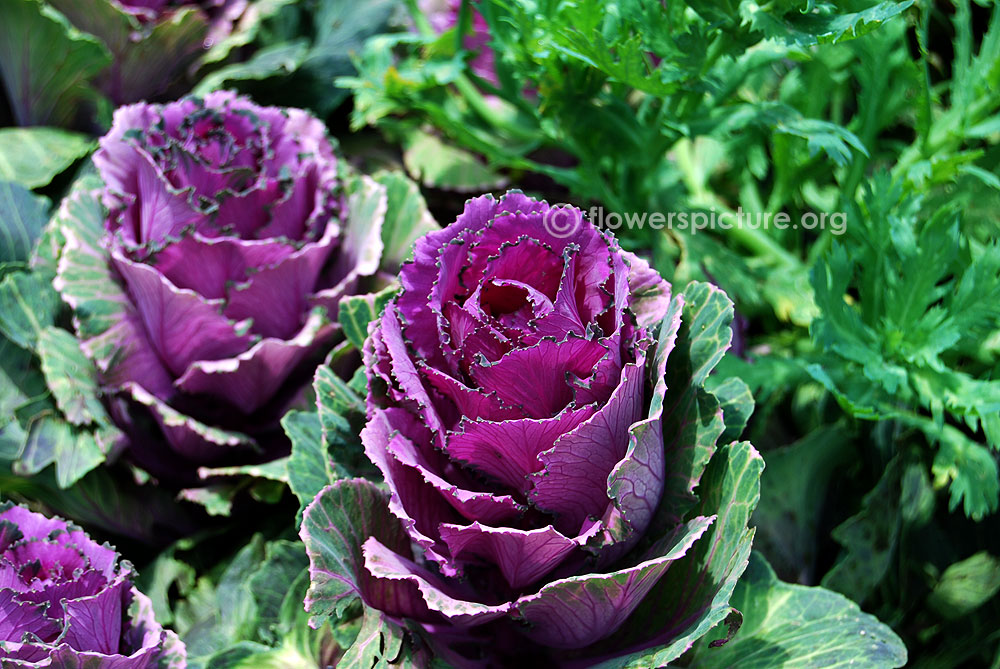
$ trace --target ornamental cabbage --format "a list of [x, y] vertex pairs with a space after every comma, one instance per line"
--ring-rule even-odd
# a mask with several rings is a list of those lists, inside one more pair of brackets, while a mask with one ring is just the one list
[[342, 611], [344, 599], [355, 595], [390, 621], [418, 623], [436, 652], [456, 666], [515, 666], [524, 660], [570, 666], [643, 659], [639, 666], [663, 666], [729, 614], [728, 598], [747, 561], [752, 533], [745, 526], [757, 498], [761, 460], [749, 444], [734, 442], [717, 449], [716, 441], [738, 437], [749, 411], [747, 388], [734, 381], [719, 386], [719, 398], [704, 388], [707, 376], [729, 344], [732, 305], [716, 287], [694, 283], [680, 296], [643, 260], [620, 249], [615, 239], [587, 222], [577, 208], [554, 207], [512, 191], [497, 202], [490, 195], [472, 199], [454, 224], [417, 242], [413, 261], [400, 272], [401, 290], [370, 330], [365, 359], [369, 379], [368, 422], [361, 435], [366, 453], [385, 479], [390, 498], [370, 509], [378, 491], [363, 480], [340, 481], [324, 490], [306, 511], [302, 534], [311, 558], [312, 587], [305, 602], [316, 622]]
[[271, 460], [288, 447], [277, 421], [302, 392], [336, 332], [335, 316], [340, 299], [378, 270], [385, 200], [357, 198], [380, 188], [368, 178], [352, 177], [345, 183], [322, 122], [301, 110], [258, 106], [229, 92], [215, 92], [202, 99], [191, 97], [165, 105], [138, 104], [121, 108], [94, 158], [104, 188], [79, 191], [65, 201], [58, 217], [66, 240], [55, 285], [75, 311], [75, 325], [85, 353], [95, 361], [105, 391], [122, 400], [111, 403], [117, 421], [130, 437], [132, 459], [155, 475], [193, 483], [198, 465], [244, 464]]
[[164, 630], [153, 618], [151, 601], [132, 586], [133, 571], [129, 562], [119, 560], [116, 552], [106, 544], [100, 546], [76, 526], [58, 518], [49, 518], [8, 502], [0, 505], [0, 667], [7, 669], [40, 667], [110, 669], [182, 668], [186, 666], [184, 647], [173, 632]]

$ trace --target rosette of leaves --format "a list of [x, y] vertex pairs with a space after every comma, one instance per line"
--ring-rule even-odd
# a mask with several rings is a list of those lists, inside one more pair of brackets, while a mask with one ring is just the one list
[[34, 667], [86, 667], [96, 669], [145, 669], [155, 667], [182, 669], [186, 666], [184, 647], [174, 633], [163, 629], [154, 618], [150, 600], [133, 587], [133, 567], [106, 544], [99, 545], [77, 526], [57, 518], [49, 518], [7, 502], [0, 505], [0, 665], [5, 669], [30, 669]]
[[[83, 179], [62, 203], [50, 226], [62, 245], [55, 285], [73, 311], [73, 324], [119, 426], [128, 434], [130, 459], [157, 476], [182, 484], [197, 484], [199, 466], [258, 465], [278, 459], [288, 447], [277, 420], [301, 395], [316, 365], [342, 337], [337, 319], [340, 299], [387, 282], [407, 252], [411, 239], [433, 224], [412, 184], [390, 173], [374, 178], [354, 174], [337, 160], [320, 122], [301, 110], [261, 107], [231, 93], [221, 92], [164, 105], [137, 105], [120, 109], [94, 160], [102, 179]], [[251, 467], [263, 477], [285, 480], [283, 460], [267, 468]], [[337, 356], [349, 353], [350, 343], [342, 344]]]
[[750, 444], [736, 441], [753, 404], [744, 386], [733, 378], [709, 392], [707, 377], [730, 344], [732, 305], [719, 289], [694, 283], [678, 296], [640, 259], [619, 249], [614, 239], [584, 221], [578, 209], [556, 209], [513, 191], [498, 201], [488, 196], [472, 199], [454, 225], [421, 239], [401, 275], [402, 288], [373, 327], [365, 358], [369, 376], [368, 423], [362, 435], [366, 453], [387, 482], [389, 497], [366, 479], [343, 479], [322, 490], [305, 512], [301, 534], [309, 552], [312, 583], [305, 603], [316, 624], [342, 615], [359, 598], [366, 606], [365, 629], [344, 660], [381, 656], [418, 662], [428, 646], [401, 646], [401, 625], [411, 626], [444, 660], [460, 666], [483, 661], [510, 663], [529, 657], [555, 663], [660, 666], [676, 658], [732, 612], [727, 602], [748, 559], [753, 531], [746, 528], [763, 463]]

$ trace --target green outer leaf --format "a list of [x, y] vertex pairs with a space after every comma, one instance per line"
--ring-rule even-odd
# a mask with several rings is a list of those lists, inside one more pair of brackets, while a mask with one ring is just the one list
[[949, 565], [937, 583], [928, 599], [928, 606], [947, 619], [956, 619], [970, 613], [984, 604], [1000, 591], [1000, 560], [985, 551], [981, 551], [968, 558]]
[[498, 189], [506, 184], [506, 179], [496, 173], [473, 154], [463, 149], [444, 143], [437, 135], [416, 131], [406, 139], [403, 159], [407, 170], [411, 177], [418, 180], [425, 186], [445, 189], [464, 193]]
[[[690, 515], [717, 516], [708, 533], [695, 543], [692, 549], [674, 564], [617, 633], [595, 647], [594, 655], [605, 658], [594, 666], [603, 669], [638, 669], [664, 666], [679, 657], [712, 628], [729, 616], [731, 609], [729, 602], [737, 582], [747, 565], [754, 531], [746, 525], [759, 497], [759, 478], [764, 464], [762, 458], [748, 442], [736, 442], [719, 450], [712, 458], [699, 487], [703, 499]], [[619, 656], [620, 649], [648, 644], [650, 631], [670, 629], [672, 636], [647, 649]], [[680, 630], [672, 630], [672, 621], [686, 621], [686, 626]]]
[[308, 560], [304, 547], [299, 541], [272, 541], [266, 545], [264, 560], [249, 579], [248, 583], [255, 600], [257, 613], [256, 623], [258, 636], [267, 643], [276, 644], [281, 641], [278, 627], [283, 603], [289, 591], [289, 585], [295, 581], [299, 575], [307, 570]]
[[238, 486], [230, 483], [216, 484], [195, 488], [182, 489], [178, 494], [178, 498], [201, 506], [210, 516], [227, 517], [231, 514], [233, 500], [239, 490]]
[[231, 33], [211, 46], [209, 50], [202, 59], [203, 64], [214, 63], [225, 60], [232, 49], [249, 44], [255, 40], [262, 26], [262, 21], [276, 14], [281, 8], [294, 2], [294, 0], [255, 0], [244, 12]]
[[743, 432], [753, 412], [755, 404], [753, 395], [746, 383], [738, 377], [729, 377], [719, 381], [724, 377], [716, 376], [710, 376], [706, 384], [707, 389], [720, 401], [726, 429], [719, 438], [719, 442], [726, 443], [739, 439]]
[[220, 579], [217, 592], [219, 605], [219, 615], [222, 627], [234, 638], [245, 638], [255, 625], [256, 613], [255, 597], [249, 579], [265, 556], [265, 544], [261, 535], [257, 534], [234, 558]]
[[[725, 353], [731, 342], [730, 324], [733, 317], [733, 306], [726, 294], [712, 284], [691, 282], [680, 295], [682, 301], [674, 303], [683, 305], [680, 328], [666, 366], [666, 393], [664, 397], [663, 428], [667, 478], [662, 501], [650, 530], [653, 535], [659, 535], [677, 523], [695, 502], [693, 491], [725, 428], [723, 412], [717, 398], [702, 388], [708, 375]], [[665, 320], [674, 318], [673, 305]]]
[[311, 614], [310, 625], [315, 628], [330, 619], [339, 619], [351, 604], [361, 597], [359, 576], [364, 568], [362, 544], [373, 536], [391, 550], [409, 552], [410, 540], [401, 523], [389, 511], [386, 496], [372, 483], [365, 479], [342, 479], [323, 489], [305, 511], [299, 535], [305, 545], [310, 561], [310, 585], [305, 601], [305, 608]]
[[0, 337], [0, 428], [16, 421], [14, 417], [17, 410], [34, 400], [47, 394], [47, 390], [44, 379], [37, 367], [35, 358], [29, 351], [17, 346], [5, 338]]
[[361, 350], [368, 333], [368, 325], [377, 318], [387, 303], [399, 290], [397, 286], [391, 285], [377, 293], [373, 294], [349, 296], [342, 299], [339, 305], [339, 313], [338, 320], [347, 338], [356, 349]]
[[398, 272], [402, 263], [410, 257], [413, 245], [416, 240], [439, 227], [429, 210], [417, 184], [399, 172], [384, 171], [376, 174], [374, 178], [387, 189], [387, 210], [382, 230], [382, 236], [384, 247], [381, 269], [394, 274]]
[[97, 99], [98, 95], [91, 85], [91, 80], [110, 63], [110, 55], [98, 40], [73, 28], [62, 14], [36, 0], [6, 0], [0, 4], [0, 72], [15, 119], [21, 126], [42, 125], [64, 126], [70, 123], [83, 102]]
[[287, 464], [288, 480], [291, 490], [299, 500], [300, 512], [313, 500], [320, 491], [336, 479], [331, 459], [324, 444], [319, 416], [315, 412], [291, 411], [282, 418], [281, 424], [292, 444], [292, 452]]
[[[41, 235], [47, 221], [49, 204], [48, 200], [33, 194], [20, 184], [7, 181], [0, 181], [0, 264], [27, 261], [35, 244]], [[0, 163], [4, 160], [4, 155], [0, 152]]]
[[333, 459], [334, 465], [333, 474], [336, 479], [358, 475], [369, 476], [377, 471], [365, 455], [359, 435], [365, 416], [364, 402], [349, 385], [339, 377], [328, 367], [319, 367], [314, 382], [319, 419], [322, 431], [324, 455]]
[[96, 422], [110, 424], [98, 397], [99, 390], [93, 366], [80, 349], [79, 343], [71, 333], [55, 327], [46, 327], [38, 334], [37, 349], [43, 374], [59, 408], [71, 424], [80, 425]]
[[695, 669], [719, 669], [737, 666], [741, 669], [770, 669], [778, 666], [790, 669], [856, 667], [886, 668], [903, 666], [907, 660], [906, 648], [894, 632], [874, 617], [861, 611], [856, 603], [837, 593], [825, 589], [781, 582], [762, 555], [754, 553], [746, 570], [731, 599], [731, 604], [743, 613], [743, 625], [733, 639], [721, 647], [714, 648], [703, 641], [696, 649], [690, 666]]
[[76, 330], [83, 343], [85, 351], [103, 373], [107, 371], [116, 357], [122, 353], [120, 329], [125, 327], [132, 309], [130, 300], [113, 275], [108, 263], [107, 252], [102, 245], [105, 210], [99, 199], [100, 180], [85, 178], [76, 182], [68, 196], [63, 200], [50, 225], [59, 227], [65, 239], [65, 245], [58, 264], [58, 271], [54, 284], [66, 302], [74, 308]]
[[50, 464], [55, 463], [56, 483], [62, 489], [69, 488], [87, 473], [103, 462], [114, 441], [120, 435], [115, 427], [95, 432], [78, 429], [56, 416], [54, 412], [47, 412], [39, 415], [31, 422], [22, 455], [14, 467], [16, 473], [23, 475], [35, 475]]
[[287, 467], [289, 458], [285, 457], [261, 464], [211, 468], [206, 466], [198, 469], [199, 478], [205, 479], [216, 476], [247, 476], [255, 478], [286, 483], [288, 482], [288, 474]]
[[196, 95], [203, 95], [214, 90], [224, 89], [233, 82], [252, 80], [260, 80], [292, 73], [300, 67], [308, 53], [309, 45], [306, 39], [294, 40], [296, 41], [278, 43], [257, 51], [249, 60], [229, 65], [213, 72], [200, 81], [192, 93]]
[[60, 306], [59, 295], [54, 291], [45, 275], [37, 272], [14, 272], [6, 275], [0, 283], [0, 333], [16, 344], [26, 349], [31, 349], [35, 346], [42, 331], [53, 324]]
[[206, 664], [206, 669], [237, 669], [253, 667], [259, 669], [264, 665], [262, 660], [275, 651], [270, 647], [253, 641], [242, 641], [211, 655]]
[[761, 479], [761, 501], [753, 517], [756, 531], [754, 548], [770, 556], [779, 572], [795, 580], [808, 583], [816, 581], [815, 569], [819, 540], [821, 517], [831, 477], [849, 464], [855, 456], [847, 429], [835, 425], [818, 428], [800, 440], [786, 447], [768, 450], [765, 457], [767, 465]]
[[90, 152], [94, 145], [94, 141], [86, 135], [57, 128], [43, 127], [31, 127], [27, 128], [0, 128], [0, 179], [17, 183], [28, 188], [36, 188], [44, 186], [78, 159]]
[[836, 527], [831, 533], [833, 538], [844, 547], [837, 561], [821, 580], [823, 586], [842, 593], [861, 603], [874, 591], [892, 565], [893, 556], [899, 537], [900, 516], [899, 511], [899, 494], [900, 462], [898, 458], [889, 463], [875, 488], [864, 496], [861, 510]]
[[362, 625], [355, 641], [338, 663], [338, 669], [385, 669], [391, 666], [397, 666], [397, 662], [403, 650], [404, 632], [399, 626], [389, 621], [377, 610], [366, 606], [362, 621]]

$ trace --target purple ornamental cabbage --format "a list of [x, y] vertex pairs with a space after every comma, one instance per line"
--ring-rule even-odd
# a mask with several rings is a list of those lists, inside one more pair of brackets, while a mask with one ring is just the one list
[[[370, 214], [350, 215], [350, 196], [340, 178], [337, 161], [321, 122], [302, 110], [259, 106], [230, 92], [214, 92], [202, 99], [191, 97], [165, 105], [138, 104], [121, 108], [93, 159], [105, 184], [102, 191], [77, 193], [66, 200], [60, 213], [67, 241], [55, 285], [75, 311], [75, 322], [86, 353], [95, 361], [105, 390], [132, 402], [112, 404], [119, 423], [131, 437], [131, 457], [154, 474], [192, 483], [198, 465], [244, 464], [272, 459], [288, 447], [277, 421], [307, 383], [334, 334], [338, 302], [356, 288], [360, 278], [376, 273], [382, 248], [380, 218]], [[82, 224], [78, 209], [103, 222], [103, 230]], [[350, 184], [371, 184], [371, 180], [351, 177]], [[149, 416], [160, 429], [149, 429]]]
[[[733, 410], [726, 426], [719, 400], [703, 388], [705, 377], [728, 346], [732, 306], [718, 288], [695, 283], [680, 297], [642, 259], [621, 250], [612, 236], [596, 229], [576, 208], [553, 208], [513, 190], [498, 202], [489, 195], [472, 199], [454, 224], [417, 242], [413, 263], [401, 269], [402, 290], [371, 329], [365, 357], [369, 377], [368, 422], [361, 435], [366, 453], [383, 474], [389, 493], [387, 510], [373, 510], [370, 484], [359, 480], [339, 482], [322, 492], [307, 510], [301, 533], [310, 554], [312, 585], [305, 604], [316, 620], [339, 611], [342, 598], [356, 595], [390, 621], [419, 623], [438, 652], [455, 666], [580, 665], [621, 657], [653, 657], [633, 666], [663, 666], [729, 613], [728, 598], [746, 562], [751, 540], [745, 524], [756, 500], [761, 461], [749, 443], [715, 446], [723, 431], [736, 437], [747, 414]], [[352, 526], [356, 544], [329, 529]]]
[[99, 545], [73, 524], [57, 518], [49, 518], [8, 502], [0, 505], [0, 668], [5, 669], [27, 669], [37, 667], [56, 669], [151, 669], [155, 667], [182, 669], [186, 666], [184, 647], [174, 633], [163, 629], [153, 618], [151, 602], [132, 586], [133, 569], [127, 561], [119, 561], [117, 553], [107, 545]]

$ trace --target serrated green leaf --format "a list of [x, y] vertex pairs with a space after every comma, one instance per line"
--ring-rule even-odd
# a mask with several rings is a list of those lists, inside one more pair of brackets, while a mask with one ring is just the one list
[[0, 179], [17, 183], [27, 188], [37, 188], [47, 185], [52, 179], [90, 151], [94, 145], [93, 139], [83, 134], [50, 127], [31, 127], [27, 128], [0, 128]]
[[292, 452], [287, 464], [289, 486], [299, 501], [300, 512], [313, 500], [318, 492], [337, 478], [333, 468], [332, 460], [324, 444], [322, 430], [319, 417], [316, 412], [291, 411], [283, 417], [281, 424], [292, 445]]
[[384, 249], [382, 257], [382, 269], [392, 273], [397, 273], [402, 263], [410, 257], [414, 242], [426, 234], [439, 228], [429, 210], [417, 184], [401, 173], [385, 171], [376, 174], [374, 178], [387, 189], [387, 208], [382, 230]]
[[903, 2], [883, 2], [859, 12], [849, 13], [838, 13], [814, 11], [801, 12], [794, 10], [780, 15], [767, 10], [766, 6], [753, 2], [740, 4], [740, 10], [744, 19], [771, 39], [794, 46], [807, 47], [819, 44], [836, 43], [857, 38], [869, 33], [885, 22], [901, 14], [913, 4], [913, 0]]
[[409, 551], [410, 539], [399, 521], [389, 511], [386, 496], [372, 483], [364, 479], [342, 479], [323, 489], [305, 511], [300, 531], [300, 537], [305, 545], [310, 561], [310, 585], [305, 602], [306, 609], [311, 615], [311, 624], [316, 627], [328, 620], [336, 621], [360, 598], [364, 565], [361, 546], [372, 536], [391, 550]]
[[347, 338], [356, 349], [361, 350], [367, 337], [368, 325], [379, 316], [385, 306], [398, 291], [398, 286], [388, 286], [380, 292], [373, 294], [349, 296], [342, 299], [339, 305], [339, 313], [338, 320]]
[[385, 669], [396, 666], [403, 649], [404, 635], [403, 630], [397, 625], [385, 619], [384, 614], [366, 606], [360, 631], [355, 641], [338, 663], [338, 668], [353, 669]]
[[712, 647], [704, 640], [696, 646], [690, 666], [699, 669], [719, 669], [737, 666], [743, 669], [768, 669], [779, 666], [789, 669], [857, 667], [902, 667], [907, 661], [906, 648], [896, 634], [873, 616], [862, 612], [854, 602], [839, 594], [825, 589], [781, 582], [762, 555], [755, 552], [730, 602], [743, 616], [743, 623], [735, 637], [720, 647]]
[[55, 479], [58, 486], [63, 489], [71, 487], [85, 475], [103, 462], [119, 432], [113, 427], [95, 432], [75, 427], [52, 413], [45, 413], [38, 416], [31, 422], [22, 454], [15, 466], [15, 471], [23, 476], [37, 474], [50, 464], [55, 463]]
[[109, 422], [99, 399], [99, 389], [93, 366], [80, 349], [78, 341], [67, 331], [52, 326], [41, 329], [38, 337], [37, 349], [42, 371], [59, 409], [70, 423], [77, 425]]
[[[748, 561], [754, 532], [746, 526], [758, 500], [763, 459], [748, 442], [735, 442], [718, 450], [709, 463], [698, 489], [701, 499], [688, 516], [716, 516], [710, 528], [680, 560], [676, 561], [629, 618], [637, 622], [633, 626], [627, 623], [604, 643], [610, 649], [639, 642], [650, 630], [671, 629], [671, 637], [658, 641], [653, 647], [595, 665], [605, 669], [636, 669], [653, 666], [663, 666], [679, 657], [697, 640], [729, 615], [733, 590]], [[669, 621], [684, 621], [683, 629], [673, 629]]]
[[60, 307], [59, 296], [52, 287], [49, 280], [42, 274], [34, 272], [13, 272], [6, 275], [0, 283], [0, 332], [11, 341], [26, 349], [35, 347], [41, 332], [53, 324]]
[[[9, 181], [0, 181], [0, 266], [6, 263], [22, 262], [27, 261], [36, 242], [41, 235], [47, 221], [49, 204], [47, 199], [34, 195], [22, 185]], [[4, 156], [0, 154], [0, 162]]]

